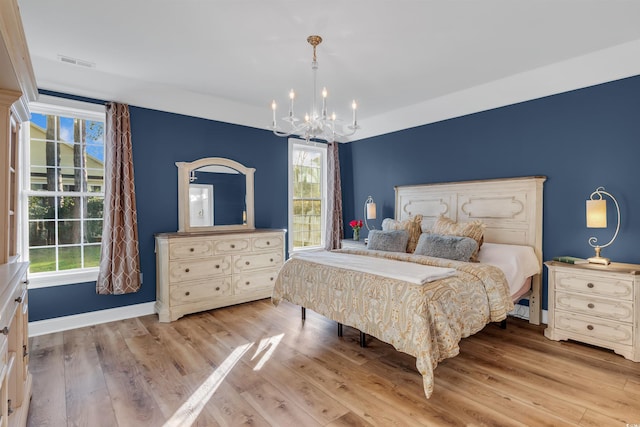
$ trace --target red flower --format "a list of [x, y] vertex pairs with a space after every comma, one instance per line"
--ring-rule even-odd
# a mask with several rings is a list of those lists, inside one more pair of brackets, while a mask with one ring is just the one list
[[351, 220], [349, 223], [350, 227], [354, 230], [359, 230], [363, 225], [363, 221], [361, 220]]

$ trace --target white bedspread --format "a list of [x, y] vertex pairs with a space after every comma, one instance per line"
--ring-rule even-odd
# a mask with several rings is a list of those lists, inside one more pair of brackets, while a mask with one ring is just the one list
[[456, 270], [452, 268], [439, 267], [374, 257], [326, 251], [314, 251], [312, 252], [303, 252], [295, 253], [292, 257], [303, 259], [310, 262], [367, 273], [400, 280], [419, 285], [440, 279], [452, 276], [456, 274]]

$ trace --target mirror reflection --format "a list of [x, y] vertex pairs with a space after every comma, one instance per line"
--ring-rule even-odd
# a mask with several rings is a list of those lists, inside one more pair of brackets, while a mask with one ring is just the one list
[[[245, 176], [235, 169], [218, 165], [208, 165], [192, 171], [190, 178], [190, 207], [189, 205], [191, 226], [195, 227], [221, 225], [234, 225], [246, 223], [246, 183]], [[215, 209], [216, 205], [224, 208]]]
[[255, 169], [247, 167], [231, 159], [210, 157], [196, 160], [192, 162], [177, 162], [178, 169], [179, 231], [201, 231], [223, 229], [229, 230], [254, 229], [254, 213], [253, 209], [254, 197], [253, 181]]

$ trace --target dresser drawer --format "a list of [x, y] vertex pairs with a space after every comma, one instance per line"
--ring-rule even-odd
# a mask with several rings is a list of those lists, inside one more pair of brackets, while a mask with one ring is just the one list
[[[590, 337], [599, 340], [618, 344], [633, 345], [633, 329], [631, 324], [625, 324], [600, 318], [569, 313], [558, 310], [555, 313], [555, 328], [580, 335], [583, 337]], [[585, 342], [590, 342], [587, 339], [581, 338], [579, 339]]]
[[238, 255], [233, 257], [233, 271], [234, 273], [266, 268], [281, 267], [283, 260], [283, 255], [279, 252], [269, 252], [254, 254]]
[[197, 303], [207, 299], [212, 300], [216, 298], [232, 295], [233, 291], [230, 276], [215, 279], [211, 279], [203, 281], [192, 282], [188, 285], [178, 286], [171, 287], [170, 294], [170, 300], [172, 305], [179, 305], [184, 304]]
[[273, 288], [279, 269], [272, 269], [251, 273], [244, 273], [234, 278], [234, 283], [233, 283], [236, 294], [244, 292], [250, 292], [261, 289]]
[[169, 245], [169, 259], [183, 259], [207, 257], [213, 255], [213, 245], [211, 241], [205, 240], [189, 240], [185, 241], [171, 241]]
[[244, 252], [250, 248], [250, 238], [236, 238], [234, 239], [222, 239], [214, 241], [214, 248], [216, 254], [228, 254]]
[[592, 316], [595, 316], [627, 323], [633, 322], [633, 303], [629, 301], [614, 300], [589, 296], [588, 295], [559, 292], [556, 295], [556, 309]]
[[631, 301], [633, 294], [633, 280], [626, 277], [620, 277], [613, 274], [603, 275], [594, 275], [564, 271], [559, 271], [555, 273], [555, 292], [564, 291], [581, 293], [587, 295], [608, 297], [622, 299]]
[[256, 237], [253, 238], [253, 246], [254, 250], [277, 249], [282, 249], [284, 245], [282, 233], [277, 235], [272, 235]]
[[202, 260], [179, 260], [171, 262], [169, 268], [169, 282], [178, 282], [196, 280], [205, 278], [222, 276], [231, 274], [231, 258], [228, 256], [216, 256]]

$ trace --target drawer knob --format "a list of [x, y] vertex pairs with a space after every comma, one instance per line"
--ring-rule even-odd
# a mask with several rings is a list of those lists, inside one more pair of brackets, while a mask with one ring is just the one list
[[266, 245], [270, 245], [270, 241], [268, 241], [267, 240]]
[[595, 307], [593, 303], [589, 303], [588, 306], [588, 308], [593, 309]]
[[190, 294], [190, 293], [188, 290], [186, 293], [185, 291], [185, 296], [189, 296]]
[[275, 279], [272, 277], [270, 277], [270, 281], [273, 281]]
[[23, 282], [26, 286], [27, 285], [29, 284], [29, 280], [28, 279]]
[[230, 246], [232, 249], [235, 248], [235, 244], [231, 244]]
[[270, 262], [273, 262], [274, 261], [272, 257], [270, 260]]
[[591, 325], [587, 325], [587, 329], [591, 331], [592, 330], [595, 328]]
[[194, 248], [190, 248], [190, 252], [194, 252]]
[[220, 287], [218, 286], [214, 289], [217, 291], [221, 290], [220, 289]]
[[20, 297], [15, 298], [15, 302], [20, 303], [22, 303], [22, 296], [18, 296]]
[[590, 282], [587, 284], [588, 289], [589, 288], [593, 288], [594, 286], [594, 284]]
[[245, 284], [248, 285], [251, 283], [248, 281], [246, 281]]
[[219, 263], [218, 265], [217, 263], [215, 266], [216, 269], [219, 269], [220, 267]]
[[191, 270], [188, 268], [186, 268], [185, 271], [187, 273]]
[[7, 335], [9, 334], [9, 328], [6, 326], [1, 330], [2, 334]]
[[248, 261], [247, 260], [245, 264], [247, 265], [250, 265], [250, 262]]

